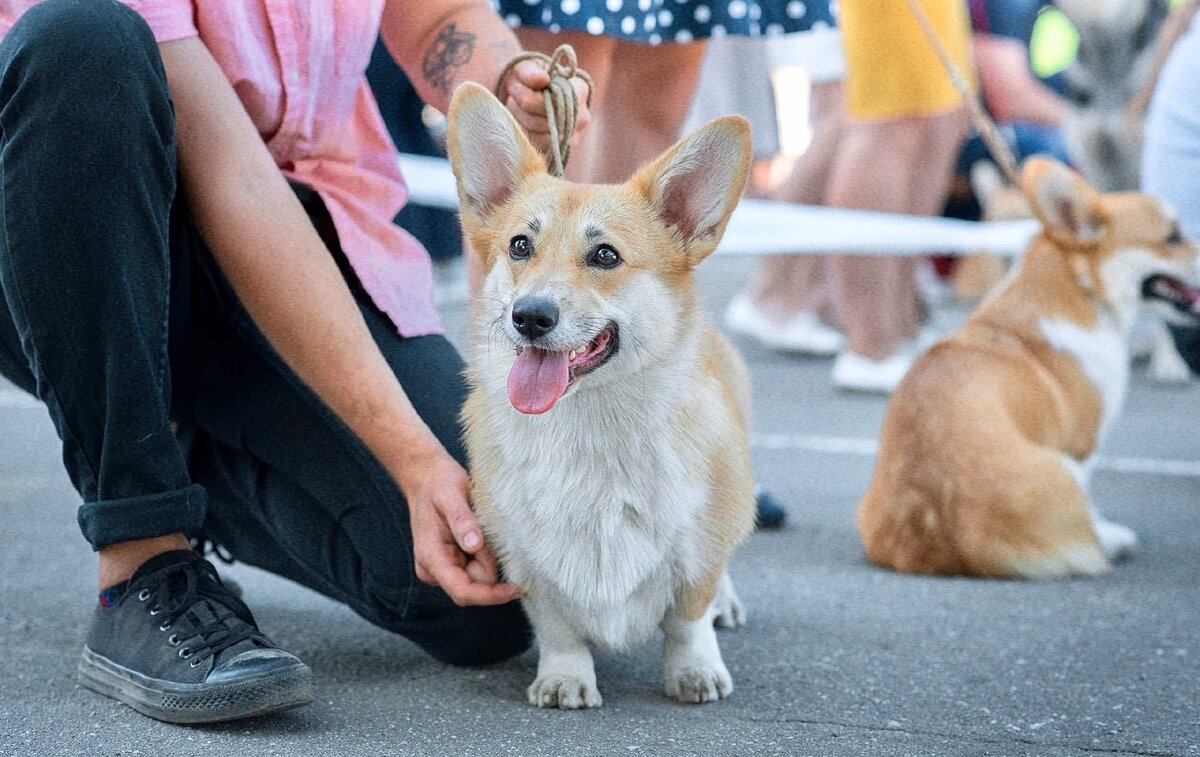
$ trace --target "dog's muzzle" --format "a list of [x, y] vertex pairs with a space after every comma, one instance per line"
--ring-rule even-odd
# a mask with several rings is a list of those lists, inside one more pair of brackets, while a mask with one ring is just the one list
[[1164, 302], [1180, 313], [1200, 322], [1200, 290], [1175, 277], [1164, 274], [1157, 274], [1148, 278], [1143, 282], [1142, 295], [1144, 299]]

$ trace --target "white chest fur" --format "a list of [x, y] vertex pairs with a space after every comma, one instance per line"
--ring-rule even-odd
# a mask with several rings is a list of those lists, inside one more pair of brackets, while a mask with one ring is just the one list
[[1039, 323], [1042, 334], [1053, 348], [1073, 357], [1101, 396], [1102, 408], [1101, 426], [1098, 430], [1097, 441], [1102, 440], [1107, 429], [1123, 403], [1129, 376], [1129, 361], [1125, 333], [1115, 318], [1102, 313], [1095, 327], [1089, 330], [1070, 320], [1043, 318]]
[[485, 524], [511, 577], [541, 601], [554, 601], [585, 636], [604, 646], [621, 648], [641, 642], [653, 633], [683, 580], [699, 581], [705, 568], [699, 514], [709, 499], [707, 468], [712, 443], [692, 420], [704, 415], [702, 406], [715, 400], [703, 387], [674, 385], [669, 376], [687, 375], [676, 366], [669, 370], [645, 372], [635, 387], [618, 384], [587, 388], [564, 398], [549, 414], [522, 416], [512, 409], [499, 386], [491, 386], [490, 412], [481, 431], [492, 447], [494, 474], [478, 481], [488, 490], [497, 521]]

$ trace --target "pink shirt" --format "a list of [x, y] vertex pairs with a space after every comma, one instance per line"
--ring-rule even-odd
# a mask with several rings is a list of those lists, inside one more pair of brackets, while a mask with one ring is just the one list
[[[198, 35], [221, 66], [282, 172], [291, 180], [310, 186], [322, 196], [336, 228], [343, 250], [374, 303], [391, 318], [401, 335], [412, 336], [441, 332], [441, 323], [432, 303], [431, 261], [420, 242], [391, 222], [408, 197], [396, 155], [364, 76], [377, 37], [384, 0], [120, 0], [143, 16], [159, 43]], [[0, 34], [5, 34], [21, 14], [39, 0], [0, 0]]]

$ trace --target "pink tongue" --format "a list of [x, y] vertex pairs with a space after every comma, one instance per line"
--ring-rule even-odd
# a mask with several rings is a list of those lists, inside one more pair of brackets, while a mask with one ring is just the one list
[[511, 404], [519, 411], [526, 414], [541, 414], [551, 409], [566, 390], [569, 380], [569, 368], [567, 354], [563, 352], [551, 352], [533, 347], [526, 347], [517, 355], [508, 379], [508, 391]]

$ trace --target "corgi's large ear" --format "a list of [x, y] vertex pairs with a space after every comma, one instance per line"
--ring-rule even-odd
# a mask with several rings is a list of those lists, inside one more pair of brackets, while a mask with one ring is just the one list
[[544, 160], [530, 143], [515, 120], [494, 96], [479, 84], [465, 83], [455, 91], [448, 114], [448, 144], [450, 161], [455, 175], [464, 220], [479, 222], [507, 200], [520, 181], [532, 173], [546, 170]]
[[748, 122], [739, 116], [727, 116], [715, 120], [688, 135], [654, 162], [640, 170], [631, 181], [635, 189], [647, 197], [667, 226], [677, 233], [691, 264], [696, 264], [715, 249], [744, 188], [751, 160], [750, 130]]
[[1026, 195], [1031, 199], [1034, 211], [1051, 237], [1066, 243], [1094, 243], [1103, 236], [1106, 220], [1098, 193], [1075, 172], [1057, 161], [1041, 157], [1035, 157], [1026, 161], [1021, 176]]

